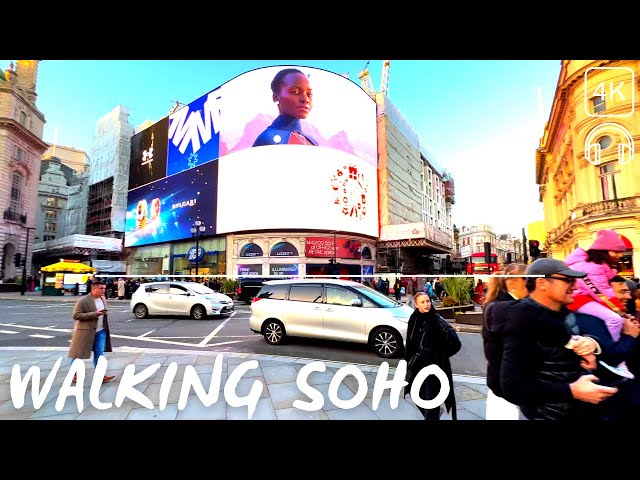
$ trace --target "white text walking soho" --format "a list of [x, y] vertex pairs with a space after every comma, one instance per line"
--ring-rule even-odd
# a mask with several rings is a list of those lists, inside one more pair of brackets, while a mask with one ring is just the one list
[[[366, 376], [356, 365], [346, 365], [336, 372], [329, 385], [328, 398], [339, 409], [350, 409], [360, 405], [367, 395], [368, 387]], [[16, 410], [25, 405], [25, 397], [30, 381], [32, 385], [31, 392], [34, 408], [39, 409], [47, 398], [62, 361], [62, 356], [56, 362], [41, 387], [40, 382], [40, 368], [32, 365], [22, 378], [20, 364], [13, 365], [10, 382], [11, 399]], [[421, 370], [416, 376], [410, 391], [411, 398], [416, 405], [426, 409], [436, 408], [444, 402], [451, 389], [445, 372], [436, 365], [429, 365]], [[212, 378], [206, 391], [193, 365], [185, 366], [177, 409], [184, 410], [192, 389], [205, 408], [218, 402], [222, 375], [223, 355], [218, 355], [212, 367]], [[246, 372], [259, 367], [258, 360], [249, 360], [237, 365], [228, 376], [223, 391], [225, 401], [231, 407], [248, 406], [248, 419], [252, 417], [264, 387], [260, 380], [255, 379], [247, 396], [237, 396], [237, 385]], [[137, 373], [135, 365], [127, 365], [120, 379], [114, 403], [119, 408], [127, 398], [149, 409], [155, 408], [152, 401], [135, 387], [156, 373], [162, 364], [156, 363], [145, 368]], [[389, 365], [386, 361], [380, 365], [373, 388], [372, 409], [376, 410], [385, 391], [390, 390], [390, 407], [396, 409], [405, 386], [406, 360], [400, 360], [393, 377], [389, 380]], [[59, 390], [55, 408], [58, 412], [63, 409], [68, 397], [75, 397], [78, 412], [82, 412], [85, 374], [85, 363], [77, 358], [71, 366]], [[305, 411], [317, 411], [323, 407], [325, 400], [321, 392], [307, 383], [310, 373], [327, 371], [324, 362], [315, 361], [303, 366], [296, 378], [297, 388], [311, 400], [309, 401], [294, 400], [293, 407]], [[99, 395], [103, 377], [108, 369], [106, 357], [100, 357], [89, 389], [89, 401], [95, 409], [104, 410], [111, 408], [113, 403], [100, 401]], [[172, 362], [167, 368], [161, 383], [158, 408], [164, 411], [178, 368], [177, 362]], [[441, 384], [440, 392], [433, 400], [425, 401], [419, 397], [420, 386], [429, 375], [436, 375]], [[339, 386], [349, 374], [358, 381], [358, 389], [351, 399], [340, 399], [337, 394]], [[77, 375], [77, 384], [72, 383], [73, 375]]]

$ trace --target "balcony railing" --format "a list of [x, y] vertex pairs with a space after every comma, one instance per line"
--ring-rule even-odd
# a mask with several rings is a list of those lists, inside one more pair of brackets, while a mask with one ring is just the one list
[[27, 215], [25, 214], [23, 215], [9, 209], [4, 211], [4, 219], [9, 221], [18, 222], [24, 224], [26, 224], [27, 220]]
[[621, 199], [609, 200], [587, 205], [578, 209], [578, 217], [581, 209], [582, 212], [582, 216], [614, 213], [620, 210], [627, 212], [636, 209], [640, 206], [640, 197], [629, 197]]
[[640, 196], [635, 196], [619, 199], [602, 201], [580, 206], [574, 209], [569, 217], [567, 218], [557, 227], [549, 232], [547, 240], [550, 244], [559, 239], [569, 232], [576, 223], [581, 223], [584, 219], [617, 214], [638, 215], [640, 212]]

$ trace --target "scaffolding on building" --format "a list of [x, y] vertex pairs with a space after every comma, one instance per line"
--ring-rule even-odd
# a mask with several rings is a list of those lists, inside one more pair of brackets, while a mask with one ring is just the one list
[[86, 234], [89, 235], [121, 237], [123, 233], [114, 231], [111, 220], [112, 214], [113, 182], [113, 176], [90, 186], [88, 198], [87, 225]]

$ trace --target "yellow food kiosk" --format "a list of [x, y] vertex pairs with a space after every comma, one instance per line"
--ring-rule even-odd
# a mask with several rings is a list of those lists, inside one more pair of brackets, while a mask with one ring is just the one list
[[41, 268], [44, 279], [42, 293], [43, 296], [60, 296], [64, 295], [65, 285], [73, 285], [77, 284], [84, 285], [89, 277], [96, 272], [95, 268], [82, 263], [78, 260], [66, 260], [62, 259], [61, 261]]

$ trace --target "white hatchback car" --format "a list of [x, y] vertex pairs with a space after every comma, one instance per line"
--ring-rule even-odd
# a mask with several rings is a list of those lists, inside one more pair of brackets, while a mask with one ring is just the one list
[[217, 292], [197, 282], [181, 281], [162, 281], [164, 282], [142, 283], [132, 296], [130, 303], [130, 307], [136, 318], [142, 319], [150, 315], [183, 315], [190, 316], [194, 319], [202, 319], [209, 315], [216, 315], [229, 314], [234, 311], [234, 304], [232, 299], [228, 296]]
[[317, 279], [277, 280], [266, 282], [257, 296], [253, 298], [249, 322], [251, 331], [262, 334], [267, 342], [274, 345], [283, 343], [287, 337], [306, 337], [368, 344], [377, 355], [384, 358], [391, 358], [400, 356], [404, 350], [408, 320], [414, 310], [360, 283], [336, 279]]

